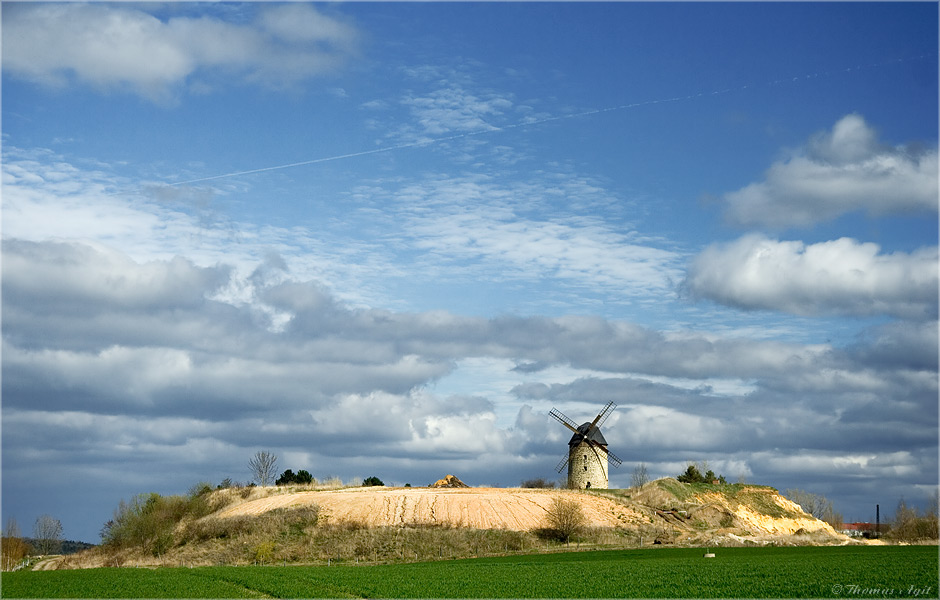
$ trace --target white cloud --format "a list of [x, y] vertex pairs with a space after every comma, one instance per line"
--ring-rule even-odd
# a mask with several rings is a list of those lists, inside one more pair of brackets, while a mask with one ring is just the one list
[[416, 131], [410, 135], [434, 137], [448, 134], [491, 131], [499, 129], [488, 120], [498, 118], [513, 106], [511, 101], [495, 94], [488, 94], [484, 97], [480, 97], [463, 89], [461, 86], [455, 85], [435, 90], [423, 96], [410, 95], [401, 101], [403, 105], [409, 108], [416, 123], [415, 127]]
[[522, 280], [550, 280], [596, 292], [599, 288], [617, 299], [671, 295], [674, 284], [681, 276], [681, 254], [669, 248], [667, 241], [641, 237], [618, 211], [617, 200], [592, 182], [558, 173], [538, 173], [527, 181], [507, 183], [498, 176], [430, 177], [389, 190], [373, 187], [364, 189], [360, 197], [371, 206], [380, 204], [386, 213], [394, 215], [394, 225], [401, 228], [397, 242], [404, 248], [417, 250], [422, 275], [444, 279], [473, 277], [499, 281]]
[[333, 238], [326, 230], [313, 231], [301, 226], [285, 227], [232, 221], [218, 210], [219, 203], [231, 190], [216, 188], [189, 189], [133, 183], [104, 164], [88, 170], [69, 162], [67, 158], [45, 149], [26, 150], [8, 145], [3, 147], [3, 238], [33, 241], [76, 241], [95, 248], [116, 247], [135, 261], [170, 260], [181, 255], [202, 268], [225, 262], [239, 272], [242, 278], [234, 278], [218, 293], [232, 303], [249, 303], [255, 288], [250, 275], [274, 253], [286, 261], [294, 278], [318, 280], [344, 300], [362, 304], [374, 303], [377, 273], [387, 277], [401, 276], [402, 271], [372, 239]]
[[907, 451], [900, 451], [887, 454], [863, 453], [855, 454], [848, 454], [840, 452], [804, 452], [783, 456], [766, 453], [757, 453], [754, 460], [761, 462], [768, 468], [777, 472], [812, 474], [830, 477], [836, 475], [850, 475], [891, 480], [901, 477], [910, 477], [919, 475], [924, 467], [917, 458]]
[[7, 73], [55, 86], [65, 85], [72, 78], [100, 89], [128, 90], [158, 102], [169, 102], [180, 87], [188, 84], [202, 91], [219, 80], [213, 77], [197, 79], [213, 70], [238, 75], [249, 81], [278, 86], [289, 85], [336, 67], [355, 51], [357, 36], [355, 29], [335, 18], [324, 15], [309, 5], [293, 4], [260, 8], [256, 22], [249, 25], [238, 24], [207, 16], [196, 18], [178, 16], [162, 20], [137, 7], [114, 5], [68, 3], [64, 4], [3, 5], [3, 67]]
[[[395, 99], [377, 98], [359, 104], [360, 108], [383, 114], [381, 121], [376, 117], [368, 121], [373, 127], [386, 129], [385, 138], [397, 144], [417, 145], [435, 143], [437, 147], [452, 151], [456, 159], [466, 162], [478, 161], [480, 154], [474, 144], [484, 144], [473, 137], [479, 134], [497, 131], [506, 126], [516, 127], [517, 113], [522, 109], [515, 105], [513, 93], [480, 86], [474, 80], [472, 61], [465, 61], [456, 67], [429, 65], [399, 69], [400, 76], [415, 86]], [[510, 148], [500, 148], [503, 153], [511, 152]], [[462, 153], [467, 147], [473, 147], [471, 152]]]
[[724, 195], [727, 219], [744, 226], [763, 225], [774, 227], [806, 226], [830, 220], [846, 213], [861, 211], [874, 215], [937, 211], [938, 198], [938, 155], [936, 149], [919, 151], [903, 146], [891, 147], [878, 144], [875, 133], [858, 114], [849, 114], [835, 124], [832, 130], [815, 136], [803, 151], [785, 160], [774, 163], [768, 170], [764, 180]]
[[229, 268], [200, 269], [179, 256], [167, 261], [156, 261], [141, 265], [136, 263], [124, 254], [103, 246], [95, 248], [85, 244], [52, 243], [46, 244], [9, 240], [4, 242], [4, 281], [11, 286], [11, 293], [21, 294], [35, 303], [57, 303], [58, 299], [53, 290], [61, 293], [63, 289], [69, 288], [69, 301], [154, 310], [170, 306], [177, 307], [189, 306], [203, 302], [206, 294], [217, 290], [229, 279]]
[[[634, 448], [641, 447], [655, 447], [659, 450], [679, 449], [689, 451], [718, 448], [725, 444], [730, 436], [735, 435], [737, 428], [735, 424], [727, 420], [685, 413], [665, 407], [646, 404], [644, 405], [627, 405], [620, 408], [622, 412], [618, 416], [630, 424], [620, 436], [624, 445]], [[612, 427], [617, 425], [615, 420]]]
[[911, 253], [881, 253], [878, 245], [847, 238], [807, 245], [798, 241], [778, 241], [753, 233], [731, 243], [710, 246], [692, 261], [684, 284], [693, 295], [744, 309], [778, 310], [800, 315], [838, 314], [857, 315], [888, 315], [919, 319], [933, 319], [937, 316], [938, 260], [937, 246], [924, 248]]

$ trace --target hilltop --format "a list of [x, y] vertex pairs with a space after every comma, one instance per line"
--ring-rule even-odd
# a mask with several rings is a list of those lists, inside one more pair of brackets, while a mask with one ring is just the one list
[[245, 499], [221, 509], [214, 517], [223, 519], [249, 515], [258, 515], [269, 511], [317, 505], [321, 517], [339, 523], [358, 523], [371, 527], [411, 525], [431, 525], [528, 531], [545, 526], [545, 515], [555, 497], [577, 499], [591, 527], [642, 529], [650, 525], [658, 526], [664, 539], [685, 539], [694, 532], [729, 533], [744, 536], [792, 535], [798, 532], [837, 536], [829, 525], [807, 514], [797, 505], [780, 495], [774, 488], [742, 484], [721, 485], [685, 484], [666, 477], [635, 490], [605, 490], [583, 491], [510, 488], [351, 488], [325, 491], [300, 491]]
[[369, 487], [320, 490], [302, 486], [259, 487], [208, 491], [199, 499], [205, 510], [187, 517], [183, 509], [175, 512], [184, 516], [133, 546], [106, 545], [63, 560], [62, 567], [132, 564], [242, 564], [256, 562], [308, 562], [322, 560], [376, 560], [427, 559], [520, 551], [541, 551], [556, 544], [546, 537], [548, 510], [557, 497], [578, 502], [589, 526], [578, 542], [597, 547], [634, 547], [639, 545], [670, 544], [711, 546], [761, 544], [845, 544], [850, 540], [807, 513], [770, 487], [745, 484], [718, 485], [681, 483], [670, 477], [628, 490], [566, 490], [514, 488], [401, 488]]

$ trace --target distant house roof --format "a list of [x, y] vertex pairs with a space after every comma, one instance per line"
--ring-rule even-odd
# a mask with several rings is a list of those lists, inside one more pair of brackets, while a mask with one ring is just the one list
[[875, 529], [876, 525], [872, 523], [862, 522], [856, 522], [854, 523], [843, 523], [842, 530], [847, 531], [872, 531]]
[[595, 427], [592, 431], [590, 422], [585, 422], [577, 428], [579, 433], [573, 434], [569, 442], [569, 446], [575, 446], [581, 443], [584, 438], [586, 433], [590, 431], [586, 438], [600, 445], [607, 446], [608, 444], [601, 432], [599, 428]]

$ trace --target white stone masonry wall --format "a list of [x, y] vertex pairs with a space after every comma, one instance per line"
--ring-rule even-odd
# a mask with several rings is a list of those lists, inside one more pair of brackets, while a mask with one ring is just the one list
[[589, 482], [592, 489], [608, 489], [608, 462], [606, 453], [596, 449], [584, 441], [570, 449], [568, 467], [568, 487], [572, 489], [585, 489]]

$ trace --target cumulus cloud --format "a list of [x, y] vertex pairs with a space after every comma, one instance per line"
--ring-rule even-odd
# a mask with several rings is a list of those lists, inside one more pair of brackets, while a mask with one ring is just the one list
[[45, 303], [57, 304], [66, 303], [73, 311], [88, 307], [101, 311], [122, 307], [134, 310], [157, 310], [189, 306], [203, 302], [206, 296], [218, 290], [228, 280], [230, 268], [225, 267], [201, 268], [180, 257], [165, 261], [154, 261], [141, 265], [123, 254], [105, 246], [62, 242], [39, 243], [20, 240], [3, 241], [4, 264], [4, 283], [9, 284], [8, 299], [18, 302], [29, 302], [35, 307]]
[[105, 90], [127, 90], [155, 101], [166, 102], [183, 86], [204, 90], [219, 81], [209, 73], [215, 71], [235, 75], [246, 81], [275, 86], [286, 86], [333, 69], [354, 53], [357, 42], [356, 29], [338, 19], [323, 14], [310, 5], [292, 4], [261, 8], [253, 23], [243, 24], [206, 16], [200, 17], [176, 16], [163, 20], [141, 8], [115, 5], [67, 3], [63, 4], [3, 5], [3, 68], [10, 74], [55, 86], [65, 85], [72, 79]]
[[875, 132], [860, 115], [850, 114], [838, 121], [831, 130], [814, 136], [802, 150], [789, 158], [775, 163], [766, 172], [764, 180], [724, 195], [726, 217], [734, 223], [745, 226], [763, 225], [773, 227], [807, 226], [830, 220], [847, 213], [861, 211], [874, 215], [898, 214], [920, 212], [936, 212], [938, 193], [938, 155], [936, 149], [919, 150], [911, 146], [892, 147], [879, 143]]
[[780, 241], [752, 233], [733, 242], [709, 246], [691, 262], [684, 285], [692, 295], [749, 310], [778, 310], [800, 315], [836, 314], [866, 316], [883, 314], [916, 319], [935, 319], [937, 314], [938, 251], [936, 246], [911, 252], [882, 253], [879, 245], [846, 238], [813, 244], [796, 241]]
[[901, 321], [886, 324], [863, 332], [855, 343], [849, 347], [856, 359], [874, 368], [891, 369], [929, 370], [935, 369], [940, 361], [937, 321], [923, 321], [919, 322]]

